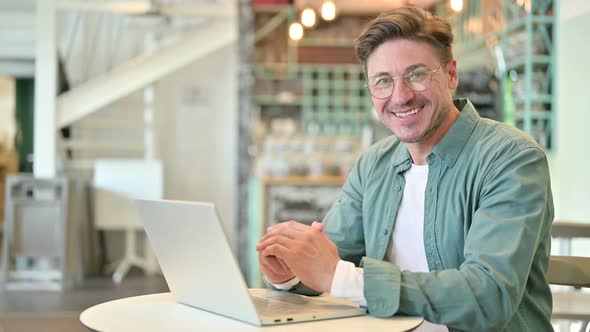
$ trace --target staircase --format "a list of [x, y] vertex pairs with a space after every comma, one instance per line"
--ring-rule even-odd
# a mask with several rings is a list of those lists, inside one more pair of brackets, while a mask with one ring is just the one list
[[[141, 159], [153, 159], [155, 154], [153, 122], [156, 97], [154, 81], [206, 54], [235, 40], [237, 31], [228, 31], [226, 21], [235, 16], [234, 2], [230, 0], [214, 2], [203, 0], [122, 1], [110, 0], [58, 0], [58, 57], [61, 61], [70, 89], [58, 96], [56, 111], [57, 130], [62, 131], [57, 136], [58, 158], [57, 170], [91, 176], [94, 160], [102, 158]], [[29, 77], [34, 76], [35, 36], [35, 0], [18, 1], [0, 0], [0, 74]]]
[[[155, 88], [150, 84], [102, 107], [72, 123], [63, 130], [58, 146], [60, 151], [63, 170], [68, 173], [88, 177], [92, 176], [95, 159], [153, 159], [155, 154], [153, 128]], [[161, 44], [155, 40], [156, 34], [167, 26], [162, 17], [145, 17], [108, 13], [75, 13], [70, 15], [69, 45], [61, 51], [67, 78], [74, 90], [96, 77], [107, 75], [117, 68], [148, 52], [154, 52]]]
[[63, 167], [66, 172], [90, 176], [93, 168], [94, 161], [98, 159], [154, 159], [154, 151], [152, 123], [153, 115], [153, 87], [148, 87], [140, 91], [128, 96], [75, 122], [69, 128], [70, 132], [69, 138], [62, 138], [60, 142], [60, 150], [62, 154]]

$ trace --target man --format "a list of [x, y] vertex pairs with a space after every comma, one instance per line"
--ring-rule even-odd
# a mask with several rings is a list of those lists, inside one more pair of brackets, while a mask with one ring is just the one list
[[272, 226], [257, 245], [261, 269], [268, 281], [276, 287], [306, 294], [325, 292], [366, 305], [372, 316], [383, 317], [402, 314], [424, 316], [428, 330], [504, 331], [551, 331], [551, 294], [546, 278], [550, 248], [550, 228], [553, 217], [553, 205], [546, 156], [537, 143], [517, 129], [491, 120], [480, 118], [471, 103], [464, 99], [452, 100], [452, 93], [458, 84], [457, 64], [452, 55], [453, 34], [448, 23], [419, 9], [404, 7], [383, 14], [369, 23], [357, 41], [357, 54], [364, 65], [373, 102], [381, 122], [395, 134], [375, 144], [362, 155], [343, 186], [341, 196], [334, 204], [321, 224], [305, 225], [292, 221]]

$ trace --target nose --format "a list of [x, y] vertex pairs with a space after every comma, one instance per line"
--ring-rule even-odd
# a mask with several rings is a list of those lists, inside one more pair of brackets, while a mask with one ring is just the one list
[[395, 82], [392, 93], [390, 97], [390, 102], [396, 105], [405, 105], [411, 100], [415, 97], [415, 91], [409, 88], [405, 82], [401, 78], [399, 81]]

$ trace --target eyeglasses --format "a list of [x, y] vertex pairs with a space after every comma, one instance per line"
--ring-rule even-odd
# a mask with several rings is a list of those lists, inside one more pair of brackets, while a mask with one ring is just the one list
[[370, 94], [377, 99], [387, 99], [392, 95], [396, 80], [402, 78], [408, 88], [409, 88], [416, 92], [420, 92], [429, 88], [433, 75], [437, 73], [443, 66], [442, 64], [435, 68], [433, 70], [426, 66], [422, 65], [408, 69], [403, 75], [392, 77], [386, 74], [381, 74], [371, 77], [365, 87], [368, 87]]

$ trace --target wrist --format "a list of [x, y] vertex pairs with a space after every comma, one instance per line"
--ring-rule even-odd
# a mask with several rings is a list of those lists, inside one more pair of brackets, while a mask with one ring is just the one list
[[273, 280], [272, 280], [267, 277], [267, 278], [271, 283], [276, 284], [282, 284], [287, 283], [294, 279], [296, 277], [294, 276], [289, 276], [291, 277], [281, 279]]
[[282, 290], [289, 290], [291, 289], [298, 284], [299, 284], [300, 280], [296, 277], [294, 277], [282, 283], [275, 283], [271, 281], [265, 276], [264, 276], [266, 283], [271, 285], [276, 288]]
[[330, 269], [328, 273], [328, 275], [325, 281], [325, 284], [322, 290], [322, 291], [326, 293], [330, 293], [338, 264], [342, 260], [338, 259], [336, 261], [331, 264]]

